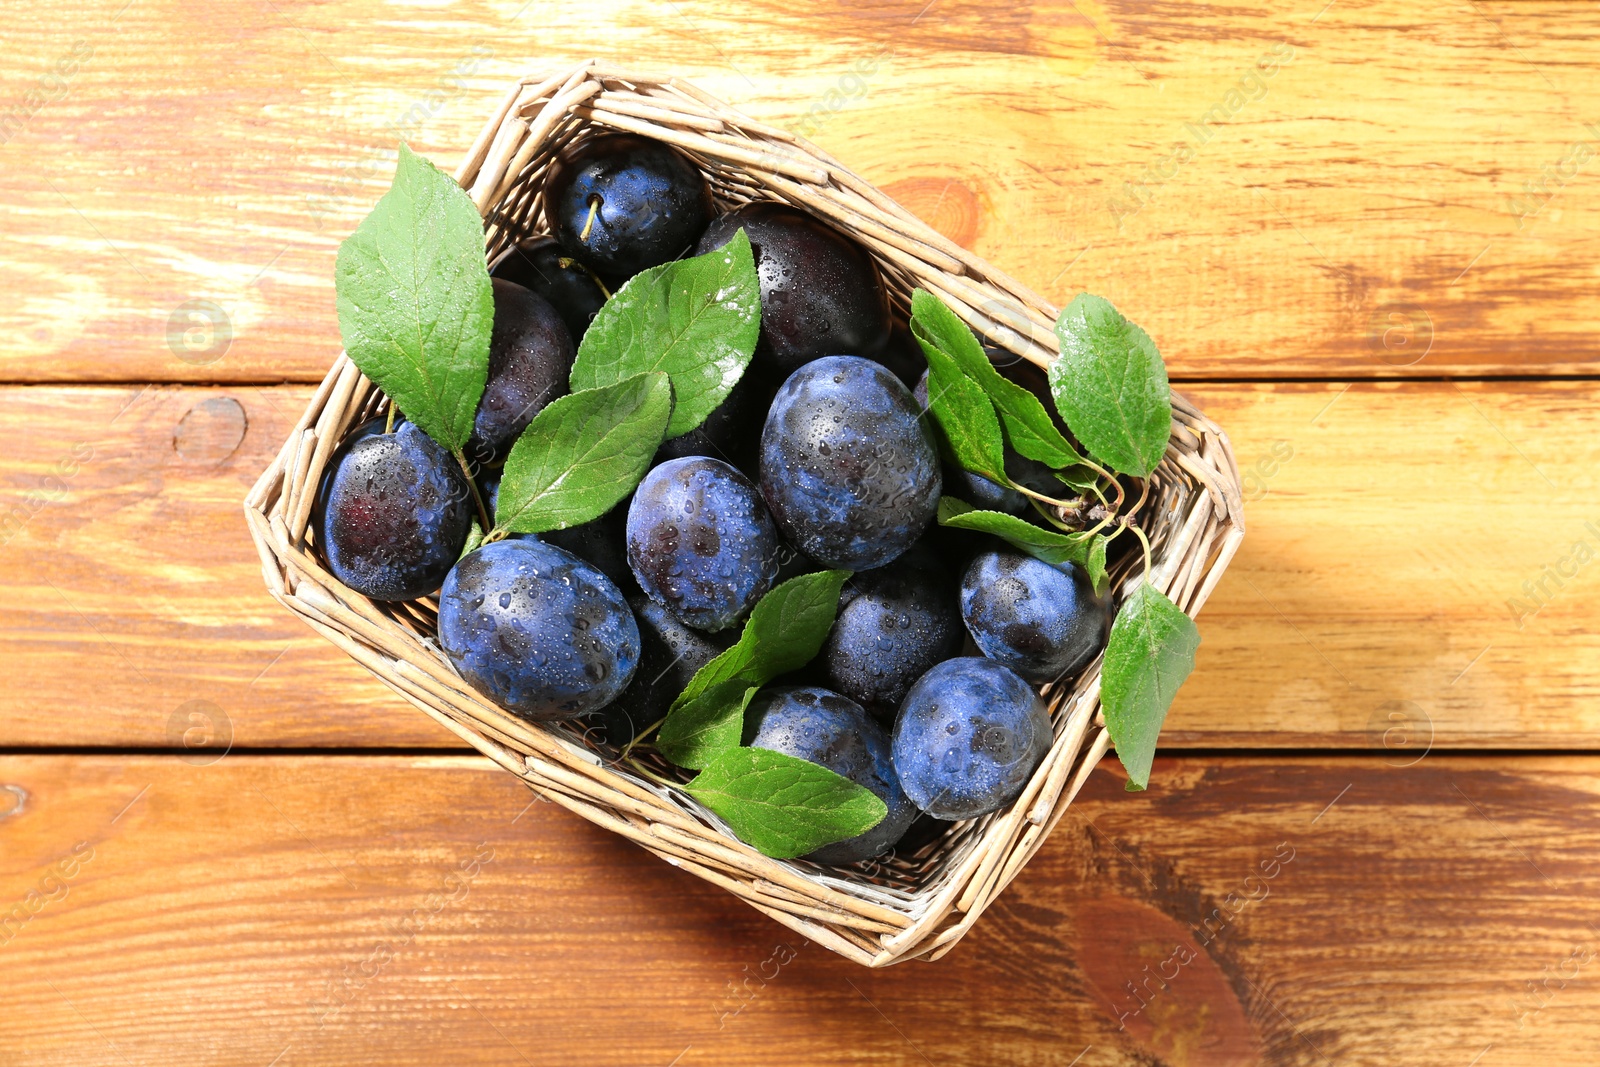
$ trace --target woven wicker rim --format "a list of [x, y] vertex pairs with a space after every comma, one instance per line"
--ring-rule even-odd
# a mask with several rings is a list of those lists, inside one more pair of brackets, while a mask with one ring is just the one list
[[[1017, 802], [998, 813], [960, 823], [918, 851], [841, 869], [767, 858], [733, 837], [723, 822], [679, 789], [662, 787], [617, 762], [572, 724], [528, 724], [481, 697], [458, 676], [435, 642], [436, 607], [432, 599], [399, 605], [373, 602], [338, 583], [306, 543], [313, 497], [331, 453], [349, 428], [385, 409], [384, 396], [341, 353], [281, 450], [246, 497], [245, 510], [270, 594], [399, 694], [545, 797], [739, 897], [787, 927], [864, 966], [878, 967], [913, 958], [935, 960], [950, 950], [1039, 848], [1110, 745], [1099, 710], [1100, 664], [1096, 661], [1069, 685], [1042, 686], [1056, 735], [1050, 753]], [[491, 261], [524, 236], [540, 232], [542, 179], [555, 155], [574, 140], [606, 128], [644, 134], [677, 145], [707, 173], [720, 208], [758, 199], [784, 201], [819, 215], [855, 237], [876, 259], [901, 317], [917, 285], [939, 295], [984, 338], [1042, 367], [1059, 351], [1052, 327], [1058, 309], [919, 221], [871, 185], [801, 138], [744, 116], [681, 80], [636, 75], [591, 61], [552, 75], [523, 79], [508, 92], [455, 173], [486, 219]], [[1174, 393], [1172, 433], [1144, 511], [1154, 554], [1153, 583], [1192, 616], [1198, 613], [1243, 539], [1240, 475], [1225, 433], [1182, 397]], [[1126, 564], [1113, 572], [1114, 588], [1138, 581], [1139, 567]]]

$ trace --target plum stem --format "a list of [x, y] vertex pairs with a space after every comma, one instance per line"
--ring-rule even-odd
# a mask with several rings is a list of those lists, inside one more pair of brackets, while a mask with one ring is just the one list
[[[490, 519], [475, 478], [464, 453], [461, 449], [456, 449], [453, 453], [466, 479], [476, 507], [481, 528], [487, 531], [494, 532], [494, 525]], [[485, 543], [488, 543], [489, 534], [485, 534]]]
[[391, 401], [388, 408], [385, 425], [384, 434], [387, 435], [393, 432], [395, 413], [396, 408], [393, 402]]
[[608, 301], [614, 295], [596, 273], [584, 264], [570, 257], [558, 257], [558, 264], [565, 269], [579, 269], [588, 275], [603, 294]]
[[587, 242], [601, 203], [601, 198], [596, 195], [589, 198], [589, 213], [584, 227], [579, 236], [580, 242]]

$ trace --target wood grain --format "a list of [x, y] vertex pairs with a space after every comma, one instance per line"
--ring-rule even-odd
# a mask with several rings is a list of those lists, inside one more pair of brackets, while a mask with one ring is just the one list
[[16, 681], [0, 694], [0, 744], [190, 746], [201, 759], [217, 746], [361, 744], [383, 746], [459, 745], [454, 736], [413, 711], [269, 598], [242, 514], [241, 501], [311, 398], [308, 388], [152, 388], [12, 388], [0, 390], [0, 424], [7, 428], [5, 457], [0, 462], [0, 560], [4, 561], [6, 611], [0, 615], [0, 659]]
[[[402, 5], [97, 0], [12, 6], [0, 86], [0, 290], [0, 677], [0, 748], [154, 747], [174, 755], [0, 755], [0, 1063], [21, 1065], [586, 1064], [1426, 1065], [1591, 1064], [1600, 1045], [1599, 757], [1574, 755], [1471, 756], [1449, 748], [1600, 749], [1596, 381], [1372, 383], [1369, 379], [1596, 374], [1600, 12], [1593, 5], [1462, 0], [1426, 11], [1392, 0], [1269, 0], [1222, 6], [1103, 0], [675, 3], [478, 0]], [[339, 348], [330, 282], [335, 248], [387, 185], [397, 140], [452, 165], [513, 79], [586, 57], [682, 75], [757, 117], [805, 134], [953, 238], [1060, 303], [1084, 289], [1106, 294], [1154, 334], [1182, 388], [1229, 430], [1245, 474], [1249, 538], [1203, 614], [1200, 664], [1170, 715], [1148, 794], [1125, 794], [1114, 759], [1101, 766], [1041, 853], [946, 960], [868, 973], [796, 938], [722, 892], [551, 806], [484, 761], [464, 755], [246, 755], [239, 747], [455, 748], [456, 742], [290, 618], [265, 595], [238, 506]], [[1351, 754], [1224, 757], [1173, 750], [1232, 746], [1352, 748]]]
[[[1600, 747], [1600, 634], [1594, 590], [1600, 571], [1572, 553], [1579, 541], [1600, 555], [1600, 510], [1594, 503], [1600, 448], [1591, 429], [1600, 389], [1590, 382], [1452, 384], [1215, 385], [1189, 390], [1232, 434], [1248, 493], [1246, 543], [1202, 614], [1200, 663], [1170, 716], [1162, 742], [1169, 746], [1350, 746], [1394, 749], [1395, 760], [1438, 746]], [[267, 598], [237, 504], [308, 398], [303, 388], [18, 388], [0, 389], [0, 423], [18, 429], [0, 463], [0, 598], [0, 670], [23, 683], [0, 690], [0, 745], [177, 745], [207, 741], [190, 711], [229, 725], [236, 745], [456, 745]]]
[[1600, 744], [1600, 631], [1595, 592], [1600, 575], [1600, 517], [1594, 413], [1600, 394], [1593, 383], [1546, 383], [1203, 386], [1186, 391], [1232, 435], [1245, 483], [1248, 532], [1243, 547], [1200, 618], [1203, 641], [1196, 672], [1180, 695], [1161, 740], [1168, 745], [1365, 745], [1394, 749], [1401, 762], [1433, 745], [1592, 748]]
[[17, 296], [0, 309], [0, 380], [314, 382], [339, 348], [330, 281], [335, 247], [386, 186], [397, 139], [453, 164], [516, 76], [588, 57], [681, 74], [756, 116], [803, 132], [952, 236], [1060, 303], [1083, 288], [1104, 293], [1152, 331], [1179, 378], [1594, 373], [1600, 328], [1592, 296], [1600, 208], [1594, 195], [1598, 68], [1581, 60], [1600, 39], [1600, 11], [1580, 4], [1451, 3], [1423, 20], [1399, 0], [1274, 0], [1228, 7], [1148, 5], [1126, 0], [1034, 0], [997, 9], [978, 0], [742, 4], [479, 0], [390, 10], [380, 20], [352, 0], [245, 5], [99, 0], [89, 5], [27, 4], [7, 24], [14, 62], [0, 76], [0, 195], [10, 207], [0, 286]]
[[9, 989], [0, 1035], [8, 1064], [232, 1065], [293, 1064], [901, 1064], [1434, 1065], [1589, 1064], [1600, 1035], [1600, 929], [1591, 891], [1600, 841], [1600, 759], [1568, 757], [1479, 758], [1437, 754], [1403, 771], [1372, 758], [1159, 759], [1148, 795], [1126, 795], [1112, 766], [1102, 767], [1046, 846], [963, 944], [944, 960], [869, 973], [795, 937], [718, 890], [533, 797], [499, 769], [470, 758], [229, 757], [208, 768], [156, 757], [0, 758], [0, 802], [25, 794], [24, 808], [0, 821], [0, 905], [25, 912], [0, 930]]

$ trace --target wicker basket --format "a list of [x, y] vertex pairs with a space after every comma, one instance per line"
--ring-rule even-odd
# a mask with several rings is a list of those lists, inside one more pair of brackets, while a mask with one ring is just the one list
[[[679, 789], [660, 786], [618, 763], [574, 724], [528, 724], [484, 700], [458, 676], [435, 642], [436, 603], [376, 604], [338, 583], [307, 545], [308, 521], [320, 475], [346, 430], [384, 409], [386, 398], [341, 354], [280, 452], [245, 499], [245, 510], [271, 594], [405, 698], [544, 796], [730, 892], [809, 939], [866, 966], [879, 967], [910, 958], [937, 959], [952, 948], [1045, 840], [1110, 744], [1099, 713], [1099, 662], [1068, 687], [1043, 687], [1056, 733], [1049, 755], [1015, 805], [989, 816], [957, 824], [914, 852], [843, 869], [766, 858], [735, 838], [721, 821]], [[486, 218], [490, 258], [540, 228], [542, 180], [558, 150], [602, 127], [638, 132], [675, 144], [704, 168], [721, 208], [760, 198], [784, 201], [814, 212], [853, 235], [877, 260], [902, 320], [916, 285], [940, 295], [983, 337], [1042, 367], [1055, 357], [1054, 307], [935, 232], [802, 138], [749, 119], [682, 81], [638, 76], [589, 62], [554, 76], [525, 80], [508, 93], [455, 174]], [[1152, 582], [1193, 616], [1203, 604], [1244, 537], [1239, 474], [1225, 433], [1175, 394], [1172, 435], [1143, 513], [1156, 556]], [[1113, 571], [1114, 586], [1138, 579], [1137, 564], [1129, 559]], [[680, 774], [661, 761], [659, 774]]]

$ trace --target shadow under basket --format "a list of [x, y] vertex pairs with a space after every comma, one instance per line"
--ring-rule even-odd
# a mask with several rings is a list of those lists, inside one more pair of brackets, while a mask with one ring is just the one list
[[[780, 923], [864, 966], [879, 967], [913, 958], [935, 960], [950, 950], [1037, 851], [1110, 746], [1099, 705], [1100, 662], [1094, 662], [1070, 683], [1042, 687], [1055, 731], [1049, 754], [1014, 805], [986, 817], [956, 823], [913, 851], [845, 868], [766, 858], [734, 837], [723, 822], [680, 789], [659, 786], [592, 741], [579, 723], [525, 723], [479, 695], [459, 677], [436, 643], [436, 601], [383, 604], [354, 593], [331, 576], [308, 541], [309, 516], [323, 469], [347, 430], [385, 409], [386, 398], [341, 354], [282, 449], [248, 495], [244, 507], [271, 594], [406, 699], [546, 798], [636, 842], [672, 864], [727, 890]], [[542, 183], [555, 155], [570, 143], [610, 129], [644, 134], [675, 145], [704, 170], [721, 210], [752, 200], [784, 201], [822, 217], [853, 237], [878, 261], [898, 317], [904, 322], [915, 286], [939, 295], [984, 339], [1042, 368], [1056, 357], [1055, 307], [920, 222], [875, 188], [802, 139], [742, 115], [680, 80], [628, 74], [592, 63], [514, 86], [472, 146], [456, 175], [486, 219], [490, 261], [517, 240], [542, 231]], [[1151, 582], [1192, 616], [1199, 611], [1244, 537], [1240, 477], [1225, 433], [1181, 397], [1174, 394], [1171, 436], [1140, 517], [1155, 553]], [[1138, 581], [1142, 563], [1136, 552], [1113, 568], [1113, 589], [1121, 593]], [[686, 778], [642, 745], [644, 765], [663, 777]]]

